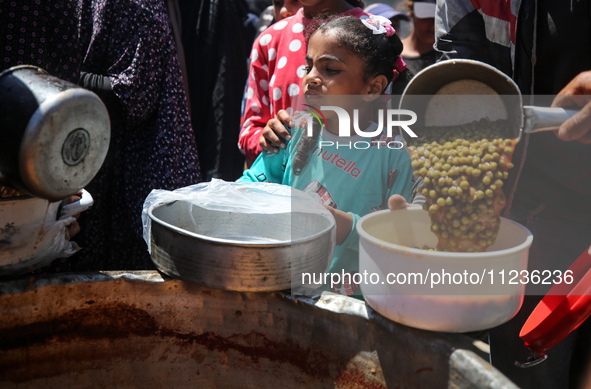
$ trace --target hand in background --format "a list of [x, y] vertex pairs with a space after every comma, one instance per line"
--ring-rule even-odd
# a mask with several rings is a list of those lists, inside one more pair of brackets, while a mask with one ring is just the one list
[[422, 207], [422, 205], [418, 204], [409, 204], [404, 197], [398, 194], [393, 194], [388, 200], [388, 208], [391, 210], [395, 210], [404, 209], [410, 207], [416, 208], [417, 207]]
[[[73, 221], [72, 223], [67, 226], [68, 233], [69, 239], [73, 238], [74, 236], [80, 232], [80, 226], [78, 222], [77, 221]], [[65, 205], [66, 204], [70, 204], [80, 200], [81, 198], [82, 192], [80, 191], [75, 195], [70, 196], [64, 200]], [[77, 214], [72, 216], [76, 218], [77, 220], [80, 215], [81, 214]]]
[[562, 124], [557, 133], [558, 138], [565, 141], [571, 141], [575, 140], [581, 143], [587, 144], [591, 144], [591, 71], [587, 71], [579, 74], [561, 90], [552, 103], [552, 107], [582, 107], [580, 111]]

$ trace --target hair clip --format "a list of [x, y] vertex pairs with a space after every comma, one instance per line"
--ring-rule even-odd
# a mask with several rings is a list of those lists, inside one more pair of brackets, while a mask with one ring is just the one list
[[380, 15], [370, 15], [369, 17], [365, 16], [360, 19], [365, 26], [372, 30], [373, 30], [373, 34], [386, 34], [387, 37], [394, 35], [396, 31], [392, 26], [390, 20]]

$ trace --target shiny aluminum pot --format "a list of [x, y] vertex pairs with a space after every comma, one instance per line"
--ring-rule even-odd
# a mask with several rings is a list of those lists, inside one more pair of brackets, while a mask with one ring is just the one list
[[[453, 59], [436, 63], [420, 71], [408, 84], [401, 97], [400, 108], [411, 110], [417, 114], [417, 125], [422, 126], [446, 126], [466, 123], [486, 117], [492, 120], [507, 119], [510, 131], [510, 137], [519, 141], [523, 135], [543, 131], [557, 130], [564, 122], [579, 111], [555, 107], [523, 105], [523, 98], [517, 84], [509, 77], [494, 67], [479, 61], [467, 59]], [[426, 103], [437, 95], [440, 99], [437, 104]], [[435, 122], [429, 122], [428, 117], [435, 117]], [[499, 109], [507, 111], [500, 114]], [[404, 131], [401, 136], [406, 136]]]
[[0, 73], [0, 182], [6, 182], [9, 186], [34, 196], [55, 201], [76, 193], [90, 182], [100, 168], [106, 156], [110, 138], [110, 121], [106, 108], [98, 96], [92, 92], [53, 76], [41, 69], [33, 66], [24, 65], [14, 67]]
[[302, 283], [302, 273], [318, 273], [325, 272], [331, 260], [334, 248], [334, 233], [336, 226], [334, 219], [313, 213], [294, 212], [267, 214], [228, 212], [206, 209], [187, 201], [178, 200], [172, 202], [155, 204], [147, 211], [151, 222], [151, 256], [156, 266], [166, 274], [205, 286], [221, 289], [240, 291], [270, 291], [283, 290]]

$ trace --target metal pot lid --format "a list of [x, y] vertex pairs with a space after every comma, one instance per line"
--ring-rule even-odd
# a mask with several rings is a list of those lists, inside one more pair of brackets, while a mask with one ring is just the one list
[[564, 339], [591, 315], [591, 246], [583, 252], [565, 273], [572, 275], [572, 282], [565, 278], [562, 283], [554, 285], [533, 311], [523, 326], [519, 335], [529, 349], [535, 352], [543, 352], [553, 347]]

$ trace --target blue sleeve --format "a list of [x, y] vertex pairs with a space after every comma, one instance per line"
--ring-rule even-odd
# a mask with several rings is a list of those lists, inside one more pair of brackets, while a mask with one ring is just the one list
[[236, 182], [268, 182], [281, 184], [285, 184], [283, 181], [287, 160], [288, 154], [284, 149], [275, 154], [264, 151], [257, 157], [251, 168], [244, 171], [242, 176]]

